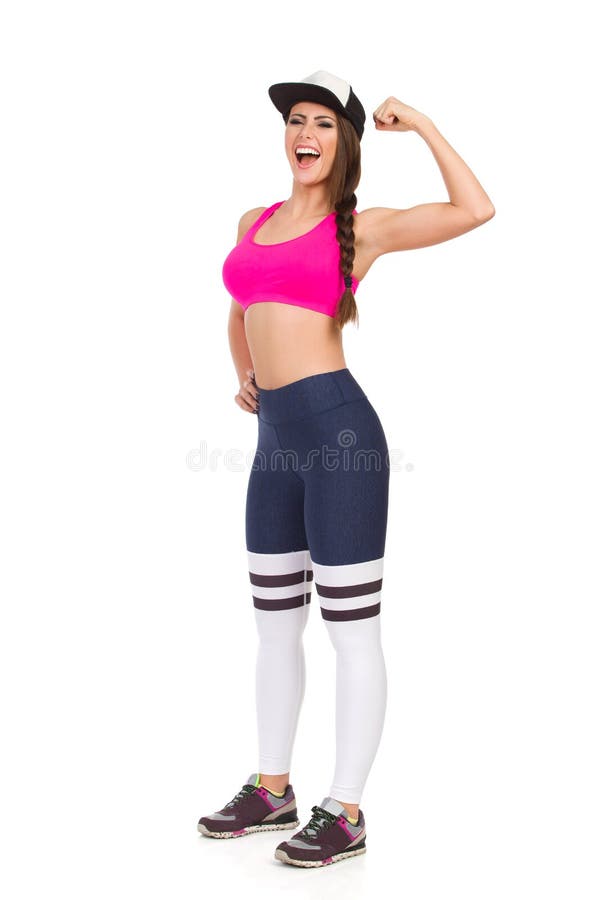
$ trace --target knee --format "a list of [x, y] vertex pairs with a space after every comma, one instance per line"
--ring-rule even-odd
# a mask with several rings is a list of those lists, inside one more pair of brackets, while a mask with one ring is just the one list
[[290, 610], [275, 610], [271, 611], [255, 609], [255, 619], [260, 643], [285, 652], [301, 644], [308, 617], [308, 605]]
[[346, 655], [351, 654], [354, 658], [358, 658], [362, 655], [369, 656], [382, 653], [380, 621], [380, 615], [363, 619], [338, 621], [324, 620], [326, 625], [330, 640], [337, 653]]

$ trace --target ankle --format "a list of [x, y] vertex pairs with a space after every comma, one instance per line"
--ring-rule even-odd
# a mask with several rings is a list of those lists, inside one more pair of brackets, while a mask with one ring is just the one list
[[351, 818], [356, 819], [359, 817], [359, 804], [353, 804], [347, 803], [343, 801], [338, 801], [343, 805]]
[[284, 792], [289, 783], [289, 772], [288, 773], [273, 775], [259, 773], [259, 781], [265, 788], [279, 792]]

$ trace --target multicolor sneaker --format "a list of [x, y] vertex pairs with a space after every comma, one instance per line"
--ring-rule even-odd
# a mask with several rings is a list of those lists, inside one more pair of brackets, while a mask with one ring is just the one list
[[275, 851], [275, 858], [293, 865], [307, 867], [315, 867], [330, 864], [345, 858], [365, 853], [366, 830], [364, 813], [360, 808], [357, 825], [352, 825], [348, 818], [349, 814], [343, 805], [330, 796], [324, 798], [321, 805], [312, 807], [312, 816], [308, 823], [288, 841], [280, 842]]
[[248, 778], [245, 784], [232, 800], [219, 811], [199, 819], [197, 827], [199, 832], [208, 837], [221, 838], [233, 838], [252, 833], [295, 828], [300, 824], [297, 815], [296, 800], [292, 786], [288, 784], [283, 796], [279, 797], [260, 784], [258, 773], [253, 773]]

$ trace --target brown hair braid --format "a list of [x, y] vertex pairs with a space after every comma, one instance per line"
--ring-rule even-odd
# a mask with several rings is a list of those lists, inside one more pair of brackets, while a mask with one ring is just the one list
[[[336, 210], [337, 239], [340, 247], [340, 268], [343, 276], [351, 275], [355, 256], [353, 211], [356, 207], [357, 201], [355, 191], [361, 178], [361, 161], [360, 142], [355, 129], [345, 117], [338, 115], [338, 139], [335, 158], [329, 180], [330, 205]], [[348, 321], [354, 321], [358, 326], [358, 310], [352, 289], [346, 286], [339, 301], [335, 318], [341, 330]]]
[[[336, 152], [331, 172], [328, 180], [330, 208], [336, 211], [337, 238], [340, 249], [340, 268], [343, 276], [351, 275], [355, 256], [354, 237], [354, 218], [353, 211], [356, 207], [357, 201], [355, 191], [360, 181], [361, 173], [361, 151], [360, 142], [356, 130], [349, 120], [334, 111], [337, 119], [338, 133]], [[354, 321], [358, 326], [358, 310], [352, 288], [345, 288], [338, 302], [335, 319], [341, 330], [348, 321]], [[289, 110], [284, 119], [287, 126]]]

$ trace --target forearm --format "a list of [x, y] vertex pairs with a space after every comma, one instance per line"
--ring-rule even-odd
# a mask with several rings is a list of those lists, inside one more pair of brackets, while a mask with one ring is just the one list
[[254, 367], [249, 348], [247, 343], [243, 317], [232, 313], [229, 318], [228, 329], [228, 335], [230, 350], [240, 386], [248, 377], [246, 373], [246, 369], [253, 369]]
[[414, 130], [426, 141], [440, 169], [443, 178], [452, 204], [467, 210], [477, 219], [486, 219], [495, 212], [492, 202], [473, 173], [467, 165], [441, 134], [431, 119], [424, 115], [419, 118]]

